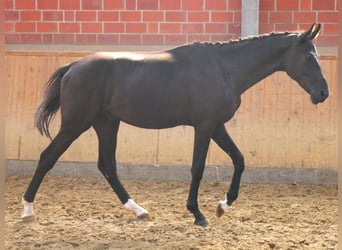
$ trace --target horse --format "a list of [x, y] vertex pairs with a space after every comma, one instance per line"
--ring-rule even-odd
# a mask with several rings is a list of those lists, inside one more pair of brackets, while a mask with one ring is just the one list
[[[329, 95], [328, 86], [321, 68], [318, 55], [313, 41], [318, 35], [322, 25], [314, 23], [307, 31], [272, 33], [231, 41], [217, 43], [197, 42], [160, 52], [133, 53], [127, 52], [100, 52], [89, 55], [58, 68], [47, 82], [43, 100], [35, 113], [35, 124], [39, 132], [51, 139], [50, 144], [41, 152], [37, 167], [22, 200], [24, 209], [22, 216], [23, 221], [34, 219], [33, 203], [35, 196], [44, 177], [74, 140], [91, 127], [95, 130], [99, 144], [97, 166], [114, 191], [125, 208], [134, 212], [137, 218], [150, 218], [147, 210], [135, 202], [130, 196], [120, 181], [117, 174], [115, 153], [117, 145], [117, 137], [120, 121], [139, 127], [149, 129], [163, 129], [182, 125], [194, 127], [194, 144], [191, 171], [191, 182], [186, 205], [195, 218], [194, 224], [205, 228], [209, 222], [199, 209], [198, 200], [198, 192], [204, 169], [209, 144], [212, 139], [232, 160], [234, 171], [229, 189], [224, 200], [218, 202], [216, 214], [220, 218], [238, 197], [241, 176], [245, 167], [244, 157], [223, 125], [231, 119], [241, 103], [241, 94], [266, 77], [277, 71], [284, 71], [310, 95], [312, 104], [322, 103]], [[48, 126], [60, 107], [61, 125], [56, 136], [52, 139]]]

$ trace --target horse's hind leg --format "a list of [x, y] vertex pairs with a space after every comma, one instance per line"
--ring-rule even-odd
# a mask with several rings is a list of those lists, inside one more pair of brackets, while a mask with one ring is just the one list
[[26, 221], [33, 220], [34, 218], [33, 207], [33, 203], [35, 196], [44, 177], [47, 173], [54, 165], [58, 159], [66, 150], [70, 145], [83, 131], [65, 129], [61, 128], [61, 129], [45, 150], [41, 153], [38, 165], [33, 176], [31, 181], [23, 197], [24, 211], [22, 215], [22, 219]]
[[105, 117], [99, 117], [94, 122], [93, 126], [97, 134], [99, 141], [99, 152], [98, 167], [99, 169], [113, 189], [118, 196], [124, 207], [134, 212], [138, 218], [145, 219], [149, 219], [148, 211], [143, 208], [135, 203], [133, 199], [131, 199], [129, 195], [121, 183], [119, 179], [117, 174], [115, 154], [117, 142], [117, 136], [120, 120], [110, 120]]
[[212, 138], [222, 150], [224, 150], [231, 158], [233, 162], [234, 168], [233, 178], [232, 179], [230, 188], [227, 194], [226, 200], [220, 202], [217, 208], [216, 214], [218, 217], [222, 216], [225, 210], [237, 199], [238, 195], [241, 177], [245, 167], [244, 160], [243, 156], [233, 141], [230, 137], [225, 128], [224, 125], [220, 125], [215, 131]]

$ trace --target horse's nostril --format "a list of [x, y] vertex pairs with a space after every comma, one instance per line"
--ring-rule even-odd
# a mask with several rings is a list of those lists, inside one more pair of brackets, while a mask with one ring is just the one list
[[325, 97], [327, 95], [327, 91], [323, 90], [321, 90], [320, 93], [321, 97]]

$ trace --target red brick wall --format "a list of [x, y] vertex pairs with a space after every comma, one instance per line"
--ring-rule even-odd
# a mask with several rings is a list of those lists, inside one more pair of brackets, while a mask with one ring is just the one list
[[337, 45], [338, 37], [338, 17], [337, 0], [260, 0], [260, 14], [259, 19], [260, 27], [259, 29], [260, 33], [265, 33], [274, 30], [278, 31], [291, 30], [300, 30], [307, 29], [312, 22], [322, 23], [322, 30], [318, 39], [318, 44], [323, 45]]
[[[240, 37], [241, 25], [241, 0], [5, 0], [5, 19], [6, 43], [11, 44], [104, 44], [125, 45], [129, 44], [140, 45], [182, 44], [200, 40], [207, 41], [223, 41]], [[337, 45], [338, 23], [337, 0], [260, 0], [260, 33], [275, 31], [306, 29], [314, 22], [319, 22], [324, 25], [318, 43], [322, 45]]]

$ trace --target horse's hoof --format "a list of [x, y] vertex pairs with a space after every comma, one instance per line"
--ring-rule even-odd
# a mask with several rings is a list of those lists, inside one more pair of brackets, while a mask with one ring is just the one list
[[26, 223], [30, 222], [35, 221], [35, 215], [32, 215], [28, 216], [23, 216], [21, 217], [22, 221]]
[[216, 209], [216, 215], [217, 217], [221, 217], [224, 213], [229, 207], [227, 200], [223, 200], [225, 201], [219, 201], [219, 203]]
[[221, 217], [224, 213], [225, 212], [221, 205], [222, 204], [218, 204], [217, 208], [216, 209], [216, 215], [217, 217]]
[[202, 227], [207, 227], [209, 225], [208, 221], [204, 218], [203, 218], [199, 220], [196, 219], [194, 223], [196, 225], [198, 225]]
[[142, 214], [138, 216], [137, 215], [137, 220], [144, 221], [151, 221], [152, 219], [149, 215], [148, 213], [144, 213]]

